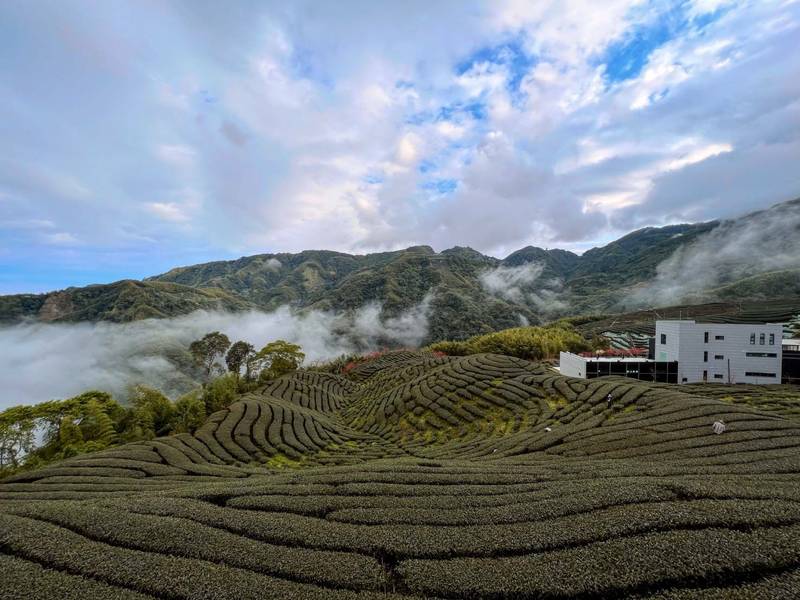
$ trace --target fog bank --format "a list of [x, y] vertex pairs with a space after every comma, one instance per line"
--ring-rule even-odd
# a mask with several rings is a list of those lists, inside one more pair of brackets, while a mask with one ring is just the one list
[[375, 349], [388, 345], [410, 347], [418, 346], [427, 335], [430, 298], [426, 298], [421, 304], [396, 317], [384, 318], [379, 304], [371, 304], [351, 313], [315, 312], [295, 313], [285, 306], [271, 313], [258, 312], [234, 313], [200, 311], [170, 319], [151, 319], [123, 324], [106, 323], [26, 323], [0, 328], [0, 409], [19, 404], [32, 404], [52, 399], [69, 397], [89, 389], [105, 390], [124, 400], [130, 385], [141, 383], [160, 389], [171, 396], [191, 388], [192, 380], [175, 367], [177, 363], [187, 361], [186, 349], [190, 342], [211, 331], [222, 331], [233, 341], [243, 339], [258, 348], [275, 339], [283, 339], [300, 345], [307, 356], [306, 363], [333, 358], [345, 353]]
[[[793, 202], [751, 215], [742, 220], [725, 222], [687, 246], [682, 246], [658, 266], [656, 278], [646, 286], [636, 291], [631, 298], [637, 305], [656, 306], [666, 306], [688, 301], [708, 300], [715, 295], [707, 292], [743, 278], [783, 270], [800, 268], [800, 210]], [[774, 295], [780, 295], [781, 290], [774, 290]]]
[[[531, 262], [516, 266], [500, 266], [483, 272], [479, 277], [482, 287], [492, 295], [529, 307], [544, 317], [550, 317], [565, 311], [570, 307], [563, 294], [563, 281], [556, 278], [545, 279], [541, 277], [545, 267], [542, 263]], [[527, 325], [526, 319], [520, 315], [522, 325]]]

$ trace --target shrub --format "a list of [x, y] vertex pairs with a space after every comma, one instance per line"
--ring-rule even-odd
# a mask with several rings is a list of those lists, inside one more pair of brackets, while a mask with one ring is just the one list
[[462, 342], [447, 341], [431, 344], [428, 349], [453, 356], [461, 356], [480, 353], [496, 353], [531, 360], [536, 360], [556, 356], [560, 351], [579, 352], [591, 349], [590, 345], [571, 325], [561, 324], [556, 326], [542, 327], [522, 327], [474, 337]]
[[229, 373], [213, 380], [203, 388], [202, 399], [207, 414], [211, 414], [227, 407], [237, 400], [238, 390], [238, 384], [236, 374]]
[[172, 431], [176, 433], [194, 433], [204, 423], [206, 416], [206, 405], [200, 390], [195, 390], [182, 396], [176, 400], [174, 408]]

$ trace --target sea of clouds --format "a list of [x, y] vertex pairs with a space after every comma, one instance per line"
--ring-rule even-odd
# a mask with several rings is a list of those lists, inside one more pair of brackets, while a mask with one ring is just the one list
[[258, 348], [273, 340], [282, 339], [299, 344], [306, 354], [306, 363], [330, 359], [350, 352], [367, 351], [383, 347], [417, 347], [427, 336], [430, 300], [429, 296], [420, 304], [397, 316], [385, 317], [380, 304], [369, 304], [353, 312], [293, 311], [286, 307], [270, 312], [233, 313], [200, 311], [171, 319], [151, 319], [122, 324], [102, 322], [69, 324], [30, 322], [0, 328], [0, 409], [19, 404], [32, 404], [52, 399], [69, 397], [89, 389], [107, 390], [124, 401], [131, 385], [146, 384], [174, 395], [191, 387], [192, 381], [178, 371], [169, 356], [186, 348], [194, 340], [211, 331], [222, 331], [233, 341], [246, 340]]

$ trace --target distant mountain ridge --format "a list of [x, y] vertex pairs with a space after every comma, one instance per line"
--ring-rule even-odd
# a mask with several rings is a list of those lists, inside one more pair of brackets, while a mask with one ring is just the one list
[[[358, 255], [322, 250], [258, 255], [177, 268], [142, 281], [129, 280], [41, 294], [0, 295], [0, 321], [11, 322], [27, 319], [46, 321], [127, 321], [175, 316], [200, 309], [238, 311], [253, 309], [270, 311], [286, 304], [297, 309], [349, 311], [375, 301], [382, 304], [385, 316], [396, 315], [428, 301], [430, 339], [462, 338], [524, 323], [535, 323], [564, 314], [625, 310], [626, 295], [655, 279], [659, 265], [680, 249], [684, 250], [720, 226], [720, 220], [703, 223], [644, 228], [582, 255], [559, 249], [523, 248], [500, 260], [465, 247], [455, 247], [438, 253], [428, 246], [416, 246], [397, 251]], [[706, 301], [715, 295], [754, 298], [796, 294], [800, 288], [800, 256], [796, 269], [777, 268], [774, 273], [759, 273], [728, 282], [697, 300]], [[800, 216], [800, 199], [723, 223], [748, 224], [747, 220], [774, 211]]]

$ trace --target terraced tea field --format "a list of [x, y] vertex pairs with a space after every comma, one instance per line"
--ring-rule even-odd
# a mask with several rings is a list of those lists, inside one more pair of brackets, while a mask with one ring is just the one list
[[[211, 417], [198, 432], [123, 446], [20, 474], [0, 483], [0, 597], [5, 598], [549, 598], [795, 598], [800, 596], [800, 416], [790, 407], [754, 406], [741, 397], [708, 397], [699, 385], [687, 390], [614, 378], [585, 381], [561, 377], [542, 366], [496, 354], [440, 359], [431, 354], [400, 352], [360, 366], [348, 378], [305, 370], [275, 381]], [[715, 436], [710, 425], [721, 417], [728, 431]]]

